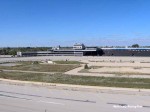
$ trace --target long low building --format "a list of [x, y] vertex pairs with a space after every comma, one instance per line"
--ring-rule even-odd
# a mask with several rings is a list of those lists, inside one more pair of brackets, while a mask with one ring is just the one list
[[24, 56], [22, 57], [29, 56], [100, 56], [102, 54], [102, 50], [100, 48], [96, 47], [85, 47], [84, 44], [75, 44], [73, 47], [69, 48], [62, 48], [59, 46], [55, 48], [53, 48], [47, 51], [43, 51], [29, 52], [17, 52], [17, 56], [22, 56], [20, 57]]
[[17, 56], [25, 57], [28, 56], [150, 56], [150, 48], [106, 48], [90, 47], [85, 47], [85, 45], [83, 44], [76, 44], [72, 47], [68, 48], [64, 48], [59, 46], [46, 51], [27, 52], [17, 52]]
[[106, 56], [150, 56], [150, 48], [101, 48], [103, 52], [103, 54], [101, 55]]

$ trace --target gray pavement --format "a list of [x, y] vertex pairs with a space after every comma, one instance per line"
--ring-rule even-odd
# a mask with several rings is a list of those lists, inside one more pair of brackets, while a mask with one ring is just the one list
[[99, 61], [106, 60], [110, 61], [108, 60], [114, 61], [112, 60], [121, 61], [119, 60], [128, 61], [132, 61], [130, 60], [135, 61], [141, 62], [139, 61], [149, 62], [150, 58], [150, 57], [128, 57], [114, 56], [115, 57], [111, 56], [37, 56], [35, 57], [10, 57], [8, 58], [0, 57], [0, 63], [4, 62], [8, 62], [23, 61], [35, 61], [39, 60], [37, 61], [49, 59], [54, 60], [67, 60], [65, 59], [70, 60], [74, 60], [78, 61], [83, 60], [88, 60]]
[[148, 95], [141, 95], [139, 94], [129, 95], [121, 93], [116, 94], [112, 93], [91, 92], [81, 91], [61, 90], [56, 89], [52, 89], [45, 87], [36, 86], [24, 85], [13, 85], [2, 83], [0, 83], [0, 112], [101, 112], [150, 112], [150, 96]]

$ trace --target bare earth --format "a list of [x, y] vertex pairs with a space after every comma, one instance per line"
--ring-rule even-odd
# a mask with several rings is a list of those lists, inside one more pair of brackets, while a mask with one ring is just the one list
[[150, 57], [106, 57], [98, 56], [100, 57], [86, 56], [81, 57], [69, 56], [43, 56], [39, 57], [30, 57], [6, 58], [0, 58], [0, 63], [5, 62], [25, 61], [42, 61], [47, 59], [54, 60], [69, 60], [80, 61], [88, 64], [89, 67], [97, 66], [94, 68], [89, 69], [85, 72], [80, 72], [83, 68], [84, 70], [84, 65], [81, 67], [65, 72], [65, 74], [74, 75], [78, 75], [93, 76], [97, 76], [114, 77], [120, 77], [143, 78], [150, 78]]

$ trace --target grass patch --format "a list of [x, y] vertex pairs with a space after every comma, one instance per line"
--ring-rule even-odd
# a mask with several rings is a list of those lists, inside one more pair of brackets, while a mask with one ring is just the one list
[[90, 66], [91, 69], [106, 68], [128, 68], [139, 69], [146, 68], [150, 68], [150, 67], [146, 67], [138, 66], [133, 67], [135, 66]]
[[78, 72], [80, 73], [90, 73], [95, 74], [93, 73], [102, 74], [113, 74], [118, 76], [127, 75], [150, 75], [150, 73], [146, 73], [132, 72], [91, 72], [87, 69], [83, 69]]
[[84, 63], [77, 61], [53, 61], [57, 64], [84, 64]]
[[[122, 75], [150, 75], [150, 73], [145, 73], [133, 72], [98, 72], [104, 74], [109, 74]], [[92, 71], [92, 73], [93, 73], [93, 72]]]
[[45, 64], [40, 64], [37, 62], [20, 62], [18, 63], [22, 65], [13, 66], [9, 66], [5, 67], [6, 66], [0, 66], [0, 69], [13, 70], [18, 70], [27, 71], [31, 71], [46, 72], [65, 72], [71, 70], [80, 66], [81, 65], [63, 65], [51, 64], [43, 65]]
[[0, 78], [11, 79], [16, 80], [33, 81], [43, 82], [52, 83], [70, 84], [79, 85], [99, 86], [116, 87], [133, 88], [143, 88], [150, 89], [150, 79], [138, 78], [127, 78], [109, 77], [103, 77], [85, 76], [78, 76], [66, 75], [59, 73], [61, 74], [42, 74], [30, 73], [8, 72], [0, 72]]

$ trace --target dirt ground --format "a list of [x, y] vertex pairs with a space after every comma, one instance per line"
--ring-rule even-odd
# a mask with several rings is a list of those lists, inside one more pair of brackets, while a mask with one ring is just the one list
[[[87, 63], [89, 67], [91, 67], [92, 68], [85, 71], [87, 72], [81, 73], [83, 72], [79, 72], [84, 69], [84, 65], [81, 67], [71, 70], [65, 73], [71, 75], [75, 75], [100, 76], [116, 76], [116, 74], [125, 75], [130, 75], [138, 77], [143, 77], [147, 78], [148, 76], [150, 79], [150, 57], [115, 57], [93, 56], [84, 56], [80, 57], [74, 56], [42, 56], [40, 57], [28, 57], [10, 58], [0, 58], [0, 62], [11, 62], [20, 61], [41, 60], [45, 60], [47, 59], [55, 61], [58, 60], [66, 60], [80, 61], [84, 63]], [[140, 76], [141, 75], [143, 76]]]
[[137, 75], [141, 74], [150, 75], [150, 61], [148, 60], [143, 60], [145, 59], [141, 60], [140, 59], [138, 60], [133, 59], [135, 60], [133, 60], [128, 58], [128, 61], [127, 58], [122, 59], [124, 58], [118, 59], [119, 58], [113, 59], [115, 58], [111, 59], [110, 57], [110, 59], [94, 60], [89, 60], [85, 62], [88, 63], [89, 67], [91, 67], [91, 69], [87, 70], [91, 73], [99, 73], [116, 74], [124, 74]]

